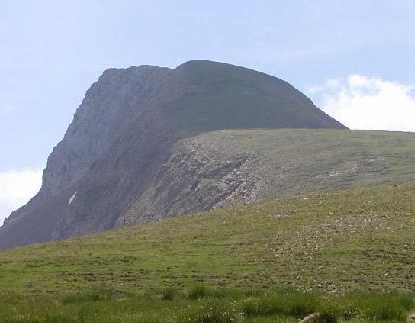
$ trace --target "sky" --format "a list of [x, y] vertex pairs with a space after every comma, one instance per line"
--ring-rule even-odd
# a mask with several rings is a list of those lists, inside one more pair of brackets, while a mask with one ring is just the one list
[[352, 129], [374, 129], [415, 131], [415, 24], [415, 0], [295, 0], [291, 1], [273, 0], [239, 1], [150, 0], [0, 0], [0, 149], [0, 223], [14, 209], [25, 203], [40, 187], [42, 170], [46, 164], [47, 156], [62, 137], [86, 91], [105, 69], [145, 64], [173, 67], [191, 59], [209, 59], [253, 68], [276, 76], [289, 82], [312, 98], [317, 105]]

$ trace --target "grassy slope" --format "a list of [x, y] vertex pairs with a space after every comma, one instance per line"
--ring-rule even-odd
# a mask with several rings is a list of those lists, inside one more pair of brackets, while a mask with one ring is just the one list
[[156, 176], [146, 192], [132, 205], [126, 216], [129, 223], [140, 222], [159, 216], [193, 213], [197, 211], [209, 209], [216, 205], [229, 206], [238, 201], [249, 202], [265, 199], [286, 197], [301, 193], [332, 190], [361, 185], [415, 181], [415, 134], [398, 132], [372, 131], [356, 131], [325, 129], [314, 130], [300, 129], [254, 129], [252, 130], [227, 130], [210, 132], [182, 140], [176, 145], [173, 156], [164, 166], [160, 176]]
[[212, 132], [200, 135], [192, 140], [202, 147], [201, 152], [208, 152], [211, 159], [222, 160], [226, 157], [249, 153], [255, 156], [258, 161], [253, 171], [260, 181], [264, 181], [264, 192], [269, 197], [298, 192], [311, 191], [331, 190], [347, 186], [351, 184], [368, 184], [386, 182], [401, 182], [415, 179], [415, 133], [376, 131], [356, 131], [325, 129], [314, 130], [300, 129], [286, 129], [268, 130], [258, 129], [256, 130], [228, 130]]
[[[328, 193], [313, 194], [286, 200], [276, 200], [239, 208], [216, 210], [200, 215], [175, 218], [157, 223], [117, 230], [73, 240], [21, 248], [0, 253], [0, 284], [3, 304], [0, 308], [0, 318], [15, 317], [8, 304], [13, 303], [17, 312], [43, 317], [45, 307], [36, 306], [40, 300], [49, 307], [49, 311], [79, 313], [87, 308], [103, 313], [108, 322], [119, 322], [108, 318], [108, 311], [124, 316], [123, 322], [144, 322], [144, 318], [136, 319], [132, 313], [143, 311], [164, 321], [173, 320], [175, 314], [190, 306], [190, 310], [205, 303], [191, 302], [183, 297], [168, 304], [152, 299], [162, 288], [173, 287], [182, 292], [198, 284], [215, 288], [225, 287], [241, 291], [254, 290], [259, 293], [288, 288], [338, 295], [344, 292], [368, 292], [413, 291], [415, 287], [415, 184], [397, 186], [380, 186]], [[110, 291], [112, 301], [117, 295], [128, 300], [118, 302], [108, 301], [88, 303], [91, 299], [86, 296], [84, 307], [80, 296], [73, 302], [64, 300], [71, 295], [89, 295], [97, 290]], [[133, 295], [134, 303], [125, 295]]]

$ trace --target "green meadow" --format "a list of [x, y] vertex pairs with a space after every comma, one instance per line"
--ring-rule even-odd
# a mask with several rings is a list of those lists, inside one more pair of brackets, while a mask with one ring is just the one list
[[295, 322], [310, 314], [319, 313], [318, 322], [405, 322], [413, 307], [413, 293], [415, 286], [415, 184], [356, 187], [341, 191], [309, 194], [280, 200], [271, 200], [249, 205], [172, 218], [156, 223], [128, 227], [69, 240], [18, 248], [0, 252], [0, 322], [32, 323], [43, 322], [172, 322], [206, 323], [235, 322]]

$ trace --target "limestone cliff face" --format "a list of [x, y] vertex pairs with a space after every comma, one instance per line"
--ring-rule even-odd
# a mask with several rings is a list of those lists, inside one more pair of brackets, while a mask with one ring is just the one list
[[174, 98], [177, 94], [174, 88], [169, 88], [165, 85], [172, 79], [171, 69], [143, 66], [136, 68], [131, 68], [124, 70], [109, 69], [99, 79], [87, 92], [84, 100], [75, 115], [73, 121], [70, 125], [64, 138], [55, 148], [49, 158], [44, 177], [44, 189], [52, 195], [82, 178], [92, 165], [100, 156], [104, 155], [119, 136], [147, 111], [154, 111], [156, 107]]
[[[12, 213], [0, 230], [0, 248], [71, 237], [75, 235], [107, 229], [129, 222], [127, 214], [140, 199], [161, 199], [153, 185], [155, 176], [164, 171], [165, 163], [172, 158], [188, 158], [175, 151], [178, 140], [216, 129], [283, 128], [344, 128], [342, 125], [315, 107], [309, 99], [284, 81], [255, 71], [231, 65], [206, 61], [191, 61], [173, 69], [150, 66], [133, 67], [125, 69], [108, 69], [88, 91], [63, 139], [54, 149], [49, 158], [43, 176], [43, 184], [39, 193], [27, 205]], [[157, 217], [222, 205], [225, 199], [231, 199], [231, 195], [224, 196], [212, 194], [212, 198], [201, 206], [191, 201], [186, 207], [174, 207], [174, 200], [167, 203], [168, 210], [155, 210]], [[223, 163], [223, 168], [242, 168], [255, 158], [248, 153], [237, 160]], [[239, 183], [223, 183], [235, 190], [245, 190]], [[246, 198], [255, 199], [252, 194]], [[186, 168], [182, 172], [192, 171]], [[141, 222], [138, 218], [132, 222]], [[170, 174], [177, 177], [181, 174]]]
[[159, 170], [146, 190], [117, 221], [117, 225], [140, 223], [153, 221], [179, 214], [187, 214], [196, 211], [249, 203], [262, 199], [281, 198], [307, 192], [320, 192], [339, 189], [354, 185], [369, 185], [387, 182], [401, 183], [415, 180], [415, 134], [368, 131], [357, 131], [325, 129], [245, 129], [214, 131], [183, 139], [176, 143], [170, 158]]

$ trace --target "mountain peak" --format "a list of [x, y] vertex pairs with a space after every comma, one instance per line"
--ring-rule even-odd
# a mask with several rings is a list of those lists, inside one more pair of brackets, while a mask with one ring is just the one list
[[[0, 248], [49, 240], [66, 238], [83, 233], [99, 231], [118, 225], [130, 206], [152, 187], [152, 181], [162, 170], [164, 165], [174, 153], [177, 142], [209, 131], [226, 129], [281, 128], [332, 128], [341, 129], [345, 127], [315, 107], [307, 97], [286, 82], [274, 77], [242, 67], [205, 60], [192, 60], [173, 69], [148, 65], [134, 66], [125, 69], [111, 68], [105, 71], [88, 91], [64, 137], [50, 155], [44, 172], [42, 190], [25, 207], [15, 212], [0, 230]], [[196, 211], [203, 206], [195, 204], [187, 209]], [[223, 197], [219, 196], [214, 197], [220, 201]]]

